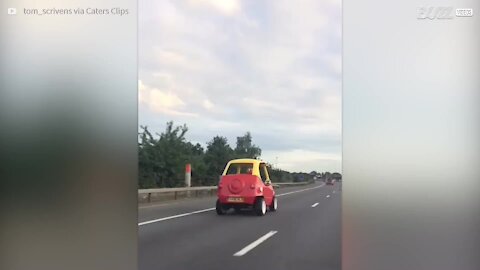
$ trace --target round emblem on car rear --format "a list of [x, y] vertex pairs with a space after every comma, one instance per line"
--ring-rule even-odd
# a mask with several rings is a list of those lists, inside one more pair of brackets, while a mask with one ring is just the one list
[[236, 178], [232, 180], [228, 187], [229, 189], [232, 193], [237, 194], [241, 192], [243, 190], [244, 186], [244, 182], [237, 178]]

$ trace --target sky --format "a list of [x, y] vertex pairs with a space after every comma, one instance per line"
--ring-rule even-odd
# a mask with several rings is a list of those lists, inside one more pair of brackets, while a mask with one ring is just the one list
[[189, 130], [186, 135], [187, 140], [205, 146], [215, 135], [226, 136], [231, 146], [235, 147], [236, 137], [251, 131], [253, 142], [262, 149], [262, 159], [287, 171], [341, 171], [341, 99], [342, 65], [341, 0], [304, 0], [300, 1], [282, 0], [141, 0], [139, 6], [139, 125], [148, 126], [150, 130], [161, 133], [165, 128], [166, 122], [173, 121], [176, 125], [187, 124]]

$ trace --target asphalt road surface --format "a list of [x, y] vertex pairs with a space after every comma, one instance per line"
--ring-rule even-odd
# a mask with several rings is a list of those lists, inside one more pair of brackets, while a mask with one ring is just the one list
[[316, 270], [341, 270], [340, 246], [341, 184], [337, 183], [333, 186], [325, 186], [322, 182], [311, 185], [277, 189], [279, 207], [277, 212], [267, 212], [266, 216], [258, 217], [247, 211], [237, 214], [233, 211], [225, 216], [217, 216], [214, 209], [216, 197], [212, 197], [171, 202], [158, 205], [144, 206], [139, 207], [139, 270], [158, 270], [162, 269], [175, 270], [218, 270], [254, 270], [258, 269], [293, 270], [315, 269]]

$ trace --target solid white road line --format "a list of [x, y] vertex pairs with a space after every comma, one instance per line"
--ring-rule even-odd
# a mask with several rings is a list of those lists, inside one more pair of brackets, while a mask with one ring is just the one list
[[[215, 210], [215, 208], [207, 208], [209, 209], [204, 209], [196, 211], [190, 212], [185, 213], [172, 216], [170, 216], [158, 219], [138, 223], [138, 226], [141, 226], [149, 224], [163, 221], [178, 218], [187, 216], [200, 213], [211, 211]], [[276, 195], [278, 197], [291, 194], [305, 191], [314, 189], [319, 188], [324, 186], [324, 184], [322, 184], [322, 185], [310, 188], [294, 191]]]
[[318, 201], [317, 203], [314, 203], [311, 207], [313, 208], [319, 205]]
[[319, 188], [324, 186], [326, 184], [323, 184], [315, 187], [304, 189], [299, 190], [285, 193], [276, 195], [278, 197], [282, 196], [296, 193], [305, 191]]
[[242, 249], [234, 254], [233, 256], [242, 256], [244, 255], [257, 246], [268, 239], [269, 238], [277, 233], [277, 231], [271, 231], [266, 234], [253, 242]]
[[328, 198], [331, 196], [329, 195], [325, 196]]
[[178, 218], [187, 216], [191, 215], [205, 212], [215, 210], [215, 208], [210, 208], [206, 209], [190, 212], [172, 216], [162, 218], [138, 223], [138, 226], [140, 226], [152, 223], [168, 220]]
[[137, 208], [142, 209], [155, 207], [159, 207], [172, 205], [182, 203], [182, 201], [172, 201], [174, 202], [160, 203], [155, 203], [151, 205], [146, 205], [140, 206]]

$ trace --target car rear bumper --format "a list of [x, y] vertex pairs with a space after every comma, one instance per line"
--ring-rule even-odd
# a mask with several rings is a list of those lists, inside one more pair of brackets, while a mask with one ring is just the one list
[[255, 202], [256, 197], [254, 196], [235, 196], [219, 195], [218, 197], [219, 201], [223, 204], [234, 205], [253, 205]]

